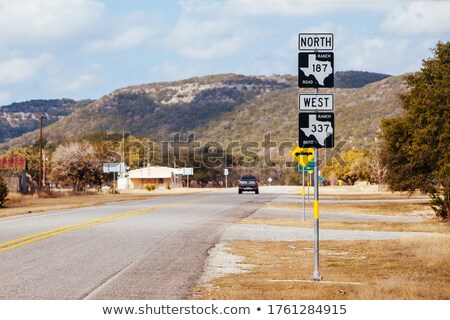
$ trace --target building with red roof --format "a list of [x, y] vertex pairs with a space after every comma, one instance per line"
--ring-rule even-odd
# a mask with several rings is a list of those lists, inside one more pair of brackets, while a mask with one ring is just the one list
[[0, 173], [4, 178], [7, 184], [10, 191], [13, 192], [27, 193], [28, 189], [27, 172], [28, 168], [27, 163], [27, 159], [24, 157], [0, 157]]

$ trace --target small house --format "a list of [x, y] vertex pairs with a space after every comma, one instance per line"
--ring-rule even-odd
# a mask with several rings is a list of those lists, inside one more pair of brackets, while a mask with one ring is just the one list
[[7, 185], [10, 192], [19, 192], [23, 194], [28, 193], [29, 187], [27, 177], [27, 169], [28, 171], [27, 159], [24, 157], [2, 157], [0, 160], [0, 174], [4, 179]]
[[123, 178], [119, 178], [118, 183], [118, 189], [121, 190], [129, 189], [134, 190], [145, 189], [145, 186], [151, 184], [155, 185], [156, 188], [165, 188], [169, 186], [171, 188], [177, 184], [177, 174], [173, 171], [177, 169], [168, 167], [154, 166], [150, 166], [152, 167], [147, 167], [128, 171], [127, 177]]

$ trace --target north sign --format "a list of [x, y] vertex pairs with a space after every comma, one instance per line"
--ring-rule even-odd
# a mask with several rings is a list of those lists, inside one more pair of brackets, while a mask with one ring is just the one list
[[299, 33], [299, 51], [329, 51], [333, 50], [333, 33]]
[[334, 107], [334, 94], [299, 94], [299, 111], [333, 111]]

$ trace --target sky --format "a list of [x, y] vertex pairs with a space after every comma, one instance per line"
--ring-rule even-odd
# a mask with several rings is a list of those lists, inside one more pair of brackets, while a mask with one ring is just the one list
[[334, 34], [334, 63], [336, 71], [359, 70], [397, 75], [420, 70], [423, 59], [432, 58], [432, 50], [438, 41], [446, 42], [450, 40], [450, 0], [437, 1], [375, 0], [131, 0], [0, 0], [0, 105], [35, 99], [69, 98], [74, 99], [96, 99], [119, 88], [138, 84], [178, 80], [199, 76], [224, 73], [251, 75], [297, 74], [298, 34], [308, 32], [328, 32]]

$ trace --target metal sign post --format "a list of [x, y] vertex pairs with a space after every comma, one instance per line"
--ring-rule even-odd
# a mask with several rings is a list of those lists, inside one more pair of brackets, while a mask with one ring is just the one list
[[[333, 50], [334, 37], [332, 33], [299, 33], [299, 51], [304, 51], [298, 53], [298, 88], [315, 88], [315, 95], [307, 94], [299, 94], [299, 147], [304, 148], [314, 148], [315, 159], [314, 167], [314, 270], [312, 280], [318, 281], [322, 280], [319, 270], [319, 173], [318, 169], [319, 163], [319, 159], [318, 148], [334, 148], [334, 113], [322, 111], [334, 111], [334, 97], [330, 94], [323, 94], [319, 95], [319, 88], [329, 88], [334, 87], [334, 53], [330, 50]], [[308, 200], [309, 198], [309, 187], [308, 189]]]
[[182, 168], [182, 174], [187, 176], [187, 188], [189, 188], [189, 176], [192, 175], [193, 175], [193, 168]]
[[302, 188], [303, 204], [303, 223], [305, 220], [305, 170], [303, 166], [302, 169], [302, 178], [303, 176], [302, 182], [303, 180], [302, 185], [303, 185]]
[[228, 169], [224, 169], [225, 181], [225, 188], [229, 187], [228, 186], [228, 181], [227, 176], [228, 178], [229, 171]]
[[308, 179], [308, 197], [307, 199], [309, 205], [310, 202], [310, 192], [311, 180], [312, 176], [311, 175], [311, 171], [308, 171], [309, 178]]
[[317, 154], [315, 163], [314, 164], [315, 169], [314, 172], [314, 271], [313, 275], [312, 280], [319, 281], [323, 279], [320, 275], [319, 268], [319, 196], [318, 173], [318, 168], [319, 156], [317, 148], [314, 152]]

